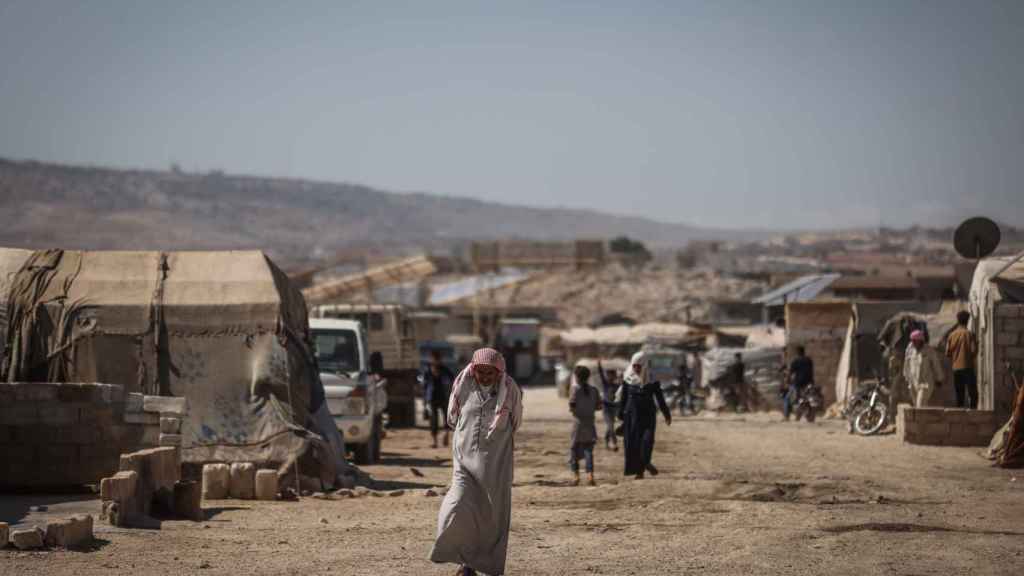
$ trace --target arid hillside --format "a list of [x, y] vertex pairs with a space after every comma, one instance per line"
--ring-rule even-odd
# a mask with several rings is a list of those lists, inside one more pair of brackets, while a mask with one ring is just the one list
[[576, 210], [529, 208], [419, 193], [407, 194], [384, 192], [360, 185], [227, 175], [219, 173], [195, 174], [176, 172], [116, 170], [0, 160], [0, 244], [9, 246], [102, 249], [200, 249], [263, 248], [285, 263], [321, 258], [345, 248], [372, 248], [393, 250], [442, 247], [467, 239], [514, 237], [548, 240], [629, 235], [656, 247], [681, 246], [691, 239], [736, 238], [737, 233]]

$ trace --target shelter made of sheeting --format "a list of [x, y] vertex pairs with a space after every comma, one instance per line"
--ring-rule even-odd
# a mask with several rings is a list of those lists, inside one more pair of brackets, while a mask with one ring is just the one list
[[[195, 462], [218, 461], [288, 462], [301, 456], [317, 465], [321, 477], [331, 479], [343, 467], [341, 438], [326, 410], [323, 388], [311, 349], [305, 300], [280, 270], [260, 251], [190, 252], [113, 252], [0, 250], [0, 301], [4, 302], [6, 334], [2, 377], [8, 381], [99, 382], [122, 385], [130, 392], [187, 398], [189, 414], [182, 426], [183, 460]], [[311, 476], [318, 471], [308, 468], [302, 472]]]
[[995, 320], [995, 311], [1000, 305], [1024, 303], [1024, 261], [1011, 258], [998, 257], [981, 260], [975, 270], [969, 298], [969, 310], [971, 314], [971, 328], [978, 335], [979, 349], [977, 370], [979, 393], [979, 409], [994, 410], [999, 421], [1009, 418], [1013, 403], [1013, 390], [997, 378], [997, 350]]

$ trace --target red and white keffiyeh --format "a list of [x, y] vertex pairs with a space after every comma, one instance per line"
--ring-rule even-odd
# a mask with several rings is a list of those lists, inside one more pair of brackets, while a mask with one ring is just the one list
[[483, 348], [475, 351], [471, 361], [457, 376], [453, 385], [448, 408], [448, 420], [450, 426], [455, 427], [461, 413], [461, 408], [472, 391], [470, 386], [463, 386], [468, 378], [475, 378], [474, 370], [477, 365], [487, 365], [497, 369], [499, 373], [496, 393], [497, 397], [494, 417], [488, 429], [488, 437], [497, 429], [506, 423], [512, 427], [513, 432], [517, 430], [522, 420], [522, 412], [521, 391], [513, 379], [507, 374], [505, 359], [498, 351], [491, 348]]

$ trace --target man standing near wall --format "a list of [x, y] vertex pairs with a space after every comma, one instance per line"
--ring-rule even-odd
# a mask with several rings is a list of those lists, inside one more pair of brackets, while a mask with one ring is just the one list
[[977, 338], [968, 328], [970, 314], [966, 311], [962, 311], [957, 314], [958, 326], [950, 334], [947, 340], [946, 355], [951, 360], [953, 371], [953, 377], [957, 406], [963, 408], [977, 409], [978, 401], [978, 393], [975, 364], [978, 348]]
[[928, 406], [934, 390], [941, 387], [944, 369], [940, 356], [926, 341], [924, 332], [916, 329], [910, 336], [911, 343], [907, 348], [904, 366], [904, 375], [913, 397], [915, 407], [920, 408]]

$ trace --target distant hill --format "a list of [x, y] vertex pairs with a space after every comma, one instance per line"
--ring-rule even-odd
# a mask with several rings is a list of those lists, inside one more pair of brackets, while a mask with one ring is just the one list
[[416, 248], [441, 249], [459, 241], [504, 237], [557, 240], [581, 237], [604, 238], [625, 234], [661, 248], [680, 246], [693, 239], [762, 239], [766, 234], [714, 230], [580, 210], [531, 208], [426, 194], [391, 193], [353, 184], [227, 175], [220, 173], [199, 174], [79, 167], [0, 159], [0, 246], [55, 247], [90, 249], [157, 249], [168, 250], [262, 248], [286, 264], [325, 257], [343, 249], [362, 248], [389, 251]]

